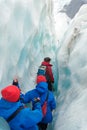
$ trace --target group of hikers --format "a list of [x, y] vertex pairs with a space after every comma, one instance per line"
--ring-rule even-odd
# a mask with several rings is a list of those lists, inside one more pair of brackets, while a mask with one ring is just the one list
[[[51, 59], [48, 57], [47, 56], [41, 64], [41, 66], [46, 66], [46, 70], [45, 75], [40, 74], [39, 71], [38, 71], [36, 79], [36, 85], [34, 89], [28, 91], [24, 94], [22, 94], [21, 89], [19, 85], [18, 79], [14, 79], [11, 85], [6, 86], [6, 87], [1, 90], [1, 94], [2, 96], [0, 100], [0, 116], [4, 118], [8, 123], [10, 127], [11, 130], [47, 130], [47, 128], [48, 124], [52, 122], [53, 117], [52, 115], [53, 111], [56, 107], [56, 103], [55, 98], [53, 92], [53, 88], [52, 84], [54, 83], [54, 79], [52, 71], [52, 66], [50, 63]], [[29, 103], [32, 102], [32, 109], [25, 104]]]

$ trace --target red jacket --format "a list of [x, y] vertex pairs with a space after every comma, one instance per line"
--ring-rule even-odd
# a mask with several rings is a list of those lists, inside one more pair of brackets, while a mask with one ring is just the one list
[[53, 82], [54, 82], [54, 79], [52, 71], [52, 67], [53, 65], [48, 62], [43, 61], [41, 64], [42, 65], [46, 66], [46, 72], [48, 76], [49, 74], [50, 81]]

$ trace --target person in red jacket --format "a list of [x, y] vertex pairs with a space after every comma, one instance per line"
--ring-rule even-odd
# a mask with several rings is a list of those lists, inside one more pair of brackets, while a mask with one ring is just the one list
[[42, 61], [41, 65], [46, 66], [46, 77], [48, 85], [48, 88], [51, 92], [53, 90], [53, 86], [52, 83], [54, 83], [54, 78], [52, 70], [52, 66], [54, 65], [50, 64], [51, 58], [47, 57], [45, 57], [43, 63]]

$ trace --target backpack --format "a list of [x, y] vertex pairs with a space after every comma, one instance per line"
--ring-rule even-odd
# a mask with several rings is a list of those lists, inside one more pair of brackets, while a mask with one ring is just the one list
[[38, 70], [37, 75], [44, 75], [45, 77], [46, 71], [46, 66], [42, 65], [40, 66], [39, 66]]
[[48, 91], [46, 98], [46, 99], [42, 107], [43, 118], [44, 116], [45, 118], [47, 111], [47, 102], [49, 93]]
[[38, 70], [37, 75], [41, 75], [45, 76], [47, 81], [50, 81], [50, 78], [46, 71], [47, 70], [47, 66], [43, 65], [42, 65], [40, 66], [39, 66]]

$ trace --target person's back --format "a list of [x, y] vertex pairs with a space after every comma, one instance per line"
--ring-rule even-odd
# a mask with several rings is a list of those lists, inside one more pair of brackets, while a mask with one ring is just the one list
[[51, 60], [51, 58], [47, 57], [43, 59], [45, 60], [41, 63], [42, 66], [46, 66], [46, 77], [48, 85], [48, 88], [51, 92], [53, 90], [53, 86], [52, 83], [54, 83], [54, 78], [52, 70], [52, 64], [50, 64]]
[[[24, 101], [22, 102], [27, 103], [28, 103], [34, 100], [33, 99], [33, 98], [38, 97], [40, 97], [40, 102], [43, 104], [48, 91], [48, 84], [46, 82], [46, 78], [43, 76], [37, 76], [38, 81], [37, 79], [36, 83], [37, 82], [36, 88], [35, 86], [35, 89], [33, 89], [25, 93], [24, 97]], [[38, 79], [38, 77], [39, 77], [39, 78]]]
[[[47, 112], [45, 116], [43, 114], [43, 119], [42, 120], [39, 124], [39, 127], [42, 127], [43, 123], [47, 128], [47, 124], [52, 122], [52, 117], [53, 119], [52, 114], [52, 110], [56, 108], [56, 102], [54, 97], [53, 92], [49, 91], [48, 88], [48, 83], [47, 85], [46, 80], [45, 76], [39, 75], [41, 76], [37, 76], [37, 83], [36, 88], [27, 92], [24, 97], [24, 102], [27, 103], [28, 103], [33, 100], [31, 99], [35, 97], [40, 97], [41, 101], [41, 105], [42, 107], [46, 99], [47, 94], [48, 94], [47, 105]], [[45, 128], [44, 130], [46, 130]]]
[[32, 110], [29, 108], [25, 108], [21, 102], [19, 100], [20, 95], [20, 91], [19, 91], [18, 87], [14, 86], [15, 85], [11, 85], [9, 86], [8, 86], [1, 91], [2, 97], [0, 101], [0, 116], [7, 120], [19, 107], [23, 106], [23, 108], [13, 119], [8, 122], [10, 126], [11, 130], [38, 130], [37, 124], [40, 120], [41, 122], [42, 117], [42, 113], [41, 106], [40, 102], [36, 102], [35, 100], [34, 105], [34, 110]]

